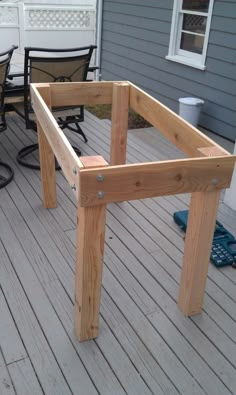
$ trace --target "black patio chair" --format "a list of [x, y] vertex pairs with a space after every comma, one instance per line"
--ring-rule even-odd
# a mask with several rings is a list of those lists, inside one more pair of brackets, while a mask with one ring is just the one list
[[[17, 46], [11, 46], [10, 49], [0, 53], [0, 132], [7, 130], [7, 125], [5, 115], [5, 107], [4, 103], [5, 95], [6, 80], [9, 72], [11, 58], [13, 53]], [[0, 170], [1, 168], [0, 176], [0, 188], [4, 187], [11, 182], [14, 176], [14, 172], [12, 168], [6, 163], [0, 160]]]
[[[86, 81], [90, 62], [93, 52], [96, 46], [93, 45], [85, 47], [64, 49], [51, 49], [31, 47], [25, 47], [24, 75], [24, 104], [18, 103], [12, 106], [14, 111], [19, 115], [24, 118], [27, 129], [31, 129], [36, 132], [37, 130], [36, 119], [32, 109], [29, 90], [29, 83], [71, 82], [77, 82]], [[81, 135], [86, 143], [87, 139], [79, 124], [84, 121], [84, 105], [73, 107], [53, 108], [52, 113], [56, 119], [59, 125], [62, 129], [66, 128]], [[38, 149], [38, 144], [32, 144], [20, 150], [17, 156], [17, 160], [21, 165], [35, 169], [40, 169], [40, 164], [30, 163], [27, 157]], [[73, 147], [79, 157], [81, 153], [79, 148]]]

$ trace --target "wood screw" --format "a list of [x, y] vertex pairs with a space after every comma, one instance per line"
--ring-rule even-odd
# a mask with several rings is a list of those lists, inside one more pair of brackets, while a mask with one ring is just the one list
[[101, 199], [104, 198], [105, 194], [103, 191], [98, 191], [97, 196], [100, 200]]
[[212, 180], [212, 184], [215, 185], [217, 185], [219, 181], [218, 180], [217, 178], [213, 178]]
[[97, 176], [97, 181], [101, 182], [105, 179], [104, 178], [103, 174], [99, 173]]

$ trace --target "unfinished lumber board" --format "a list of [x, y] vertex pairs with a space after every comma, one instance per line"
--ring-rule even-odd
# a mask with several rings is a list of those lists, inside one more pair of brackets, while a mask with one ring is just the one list
[[229, 153], [225, 152], [226, 151], [222, 148], [217, 146], [210, 146], [208, 147], [198, 148], [199, 156], [204, 156], [208, 157], [217, 156], [222, 156], [226, 155], [226, 156], [230, 155]]
[[[141, 199], [151, 197], [201, 191], [213, 191], [228, 187], [230, 184], [234, 166], [235, 159], [232, 155], [223, 157], [184, 159], [158, 162], [112, 166], [102, 169], [98, 168], [92, 169], [81, 169], [80, 174], [80, 188], [79, 197], [80, 205], [85, 207], [112, 202]], [[97, 176], [101, 171], [105, 179], [102, 183], [103, 198], [99, 200], [98, 189], [98, 185], [95, 181]]]
[[[39, 122], [52, 149], [63, 171], [71, 185], [77, 184], [77, 172], [80, 167], [83, 167], [78, 157], [67, 139], [65, 135], [58, 125], [52, 114], [41, 96], [32, 84], [31, 89], [31, 94], [32, 102], [37, 118], [37, 122]], [[76, 196], [78, 191], [75, 190]]]
[[[79, 105], [110, 104], [112, 101], [112, 97], [113, 81], [102, 81], [100, 82], [94, 81], [92, 82], [77, 82], [69, 83], [66, 82], [62, 84], [60, 83], [56, 83], [50, 84], [52, 95], [52, 103], [53, 107], [62, 107], [66, 105], [71, 106]], [[37, 88], [39, 84], [32, 84]]]
[[[44, 206], [46, 208], [53, 208], [57, 207], [56, 186], [55, 156], [53, 151], [48, 141], [43, 129], [38, 120], [37, 125], [37, 130], [39, 147], [40, 167], [41, 176], [42, 182], [42, 190]], [[41, 94], [43, 98], [49, 109], [51, 109], [51, 98], [49, 86], [44, 88], [41, 88]]]
[[[33, 135], [33, 139], [30, 139], [28, 131], [22, 129], [23, 127], [21, 119], [17, 119], [17, 123], [11, 120], [8, 120], [8, 128], [7, 139], [5, 134], [2, 135], [2, 143], [7, 150], [10, 158], [7, 161], [11, 160], [12, 165], [17, 169], [17, 180], [15, 177], [15, 180], [22, 191], [27, 192], [27, 199], [29, 202], [33, 202], [37, 201], [41, 203], [42, 190], [41, 179], [39, 171], [25, 168], [23, 174], [20, 170], [21, 168], [16, 159], [19, 148], [36, 142], [34, 133]], [[64, 191], [59, 187], [57, 190], [57, 195], [58, 203], [57, 210], [44, 210], [43, 206], [41, 210], [37, 210], [36, 214], [39, 215], [39, 211], [44, 211], [44, 217], [49, 219], [49, 222], [52, 227], [55, 222], [59, 224], [62, 230], [72, 229], [73, 223], [67, 214], [68, 207], [66, 204]], [[70, 190], [68, 183], [66, 187]]]
[[202, 309], [204, 294], [209, 262], [213, 236], [214, 232], [219, 201], [220, 194], [219, 190], [214, 192], [210, 192], [192, 193], [188, 221], [188, 225], [186, 234], [183, 261], [183, 266], [182, 270], [178, 304], [182, 312], [186, 315], [192, 315], [199, 314]]
[[128, 119], [129, 97], [129, 83], [115, 83], [113, 86], [112, 109], [111, 139], [110, 148], [110, 164], [115, 165], [126, 164], [127, 140]]
[[162, 132], [168, 139], [189, 156], [198, 156], [198, 148], [203, 147], [207, 147], [211, 145], [218, 147], [228, 155], [229, 153], [202, 133], [164, 105], [142, 90], [131, 83], [130, 84], [130, 105], [135, 111], [141, 115], [154, 126]]
[[[76, 263], [75, 286], [75, 332], [80, 341], [87, 340], [98, 336], [99, 317], [102, 279], [103, 260], [105, 236], [106, 204], [99, 206], [84, 208], [79, 205], [77, 214], [78, 218], [77, 233], [77, 252]], [[104, 169], [108, 163], [104, 161]], [[93, 157], [92, 164], [96, 165]], [[101, 163], [100, 156], [97, 163]], [[96, 182], [100, 183], [99, 178]], [[88, 167], [90, 165], [87, 160]]]

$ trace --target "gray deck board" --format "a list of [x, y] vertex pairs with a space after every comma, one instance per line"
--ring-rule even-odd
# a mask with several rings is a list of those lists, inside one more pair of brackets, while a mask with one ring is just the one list
[[10, 374], [15, 390], [17, 394], [32, 395], [32, 394], [43, 395], [43, 391], [38, 380], [29, 358], [14, 362], [7, 366]]
[[3, 395], [15, 395], [16, 393], [14, 389], [13, 384], [6, 365], [1, 352], [1, 347], [0, 349], [0, 394]]
[[0, 341], [0, 345], [6, 364], [9, 364], [27, 357], [27, 354], [20, 337], [15, 324], [13, 318], [9, 309], [0, 285]]
[[[8, 129], [1, 137], [0, 153], [2, 158], [15, 168], [15, 180], [0, 192], [0, 320], [0, 367], [0, 394], [79, 394], [155, 394], [159, 395], [194, 394], [234, 394], [236, 386], [235, 370], [236, 364], [236, 271], [229, 267], [218, 270], [210, 263], [206, 292], [202, 314], [191, 318], [183, 317], [176, 305], [179, 286], [182, 256], [184, 244], [183, 234], [173, 221], [173, 211], [188, 209], [189, 195], [181, 195], [108, 205], [100, 327], [100, 336], [95, 340], [83, 343], [77, 341], [73, 332], [73, 309], [76, 209], [75, 200], [67, 182], [61, 173], [57, 171], [58, 209], [45, 211], [42, 207], [40, 173], [22, 167], [15, 161], [16, 153], [22, 146], [36, 141], [36, 136], [30, 131], [25, 131], [23, 121], [15, 116], [10, 116]], [[184, 157], [181, 152], [151, 128], [146, 132], [141, 130], [130, 132], [129, 137], [127, 162], [131, 163]], [[86, 113], [86, 120], [82, 126], [90, 141], [86, 144], [73, 133], [68, 133], [71, 143], [80, 146], [84, 155], [102, 154], [109, 161], [110, 124]], [[221, 202], [217, 216], [232, 233], [236, 234], [236, 214]], [[231, 149], [230, 143], [226, 142], [226, 148]]]
[[[0, 245], [1, 263], [0, 271], [1, 269], [2, 288], [7, 299], [19, 331], [30, 358], [41, 383], [42, 387], [46, 393], [55, 394], [72, 394], [61, 371], [58, 366], [57, 362], [45, 338], [36, 316], [21, 284], [14, 270], [3, 246], [2, 241]], [[11, 250], [18, 259], [19, 249], [16, 250], [17, 245], [12, 234], [7, 234], [15, 242], [11, 244]], [[1, 226], [5, 226], [1, 228], [1, 234], [6, 232], [7, 222], [1, 209]], [[27, 272], [22, 272], [22, 275], [27, 276]], [[21, 264], [22, 260], [17, 262]]]

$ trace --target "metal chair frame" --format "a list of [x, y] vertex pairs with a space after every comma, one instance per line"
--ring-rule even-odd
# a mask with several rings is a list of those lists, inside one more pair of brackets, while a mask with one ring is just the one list
[[[30, 116], [33, 112], [30, 99], [29, 86], [30, 82], [75, 82], [74, 74], [79, 71], [79, 67], [83, 66], [81, 78], [79, 81], [86, 81], [89, 68], [89, 64], [92, 56], [93, 50], [97, 47], [94, 45], [76, 48], [60, 49], [49, 49], [37, 47], [25, 47], [24, 74], [24, 84], [23, 88], [24, 94], [24, 109], [23, 113], [16, 108], [18, 107], [13, 105], [14, 111], [24, 118], [26, 127], [27, 129], [31, 129], [37, 132], [37, 124]], [[62, 116], [57, 116], [57, 120], [59, 125], [62, 129], [66, 128], [81, 135], [86, 143], [87, 142], [87, 138], [80, 126], [79, 123], [84, 121], [84, 105], [80, 106], [54, 109], [58, 112], [62, 112]], [[37, 69], [43, 75], [42, 80], [35, 81], [32, 76], [32, 71], [36, 69], [34, 64], [37, 62], [42, 64], [49, 63], [62, 64], [66, 62], [76, 62], [78, 59], [78, 63], [84, 60], [84, 63], [76, 69], [72, 75], [66, 75], [66, 73], [58, 76], [44, 70]], [[40, 165], [31, 163], [25, 158], [38, 149], [38, 143], [22, 148], [17, 155], [17, 161], [23, 166], [35, 169], [40, 169]], [[63, 117], [63, 112], [69, 109], [78, 109], [78, 113], [68, 116]], [[79, 148], [73, 147], [79, 157], [81, 153]], [[37, 55], [37, 53], [46, 54], [52, 54], [48, 56]], [[58, 54], [61, 56], [52, 56], [54, 54]]]
[[[6, 130], [7, 129], [7, 125], [5, 115], [5, 103], [4, 105], [5, 94], [6, 80], [9, 73], [10, 67], [10, 63], [14, 50], [18, 48], [17, 46], [12, 46], [10, 49], [0, 53], [0, 69], [1, 67], [2, 66], [6, 66], [2, 80], [2, 82], [0, 82], [0, 88], [1, 86], [0, 93], [0, 132], [2, 132]], [[4, 169], [6, 174], [0, 174], [0, 189], [4, 187], [10, 183], [13, 180], [14, 176], [14, 172], [12, 168], [6, 163], [2, 161], [0, 161], [0, 168]]]

